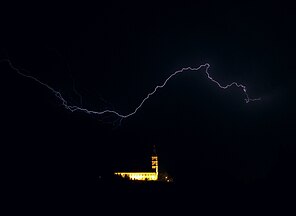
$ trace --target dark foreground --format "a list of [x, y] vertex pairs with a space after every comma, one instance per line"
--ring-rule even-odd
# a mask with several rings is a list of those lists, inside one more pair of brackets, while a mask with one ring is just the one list
[[108, 204], [111, 211], [124, 211], [128, 216], [133, 210], [141, 212], [150, 211], [158, 213], [192, 213], [196, 214], [213, 213], [219, 214], [226, 213], [233, 213], [238, 215], [260, 213], [264, 213], [276, 211], [290, 211], [294, 204], [295, 191], [292, 183], [287, 181], [286, 183], [278, 181], [261, 181], [244, 183], [231, 181], [227, 182], [209, 181], [205, 182], [202, 180], [181, 180], [178, 182], [169, 183], [163, 182], [141, 182], [121, 181], [105, 182], [101, 179], [96, 186], [94, 202], [95, 201], [97, 206]]
[[290, 183], [289, 184], [265, 182], [259, 183], [242, 184], [228, 182], [220, 183], [196, 181], [183, 181], [170, 183], [162, 182], [149, 182], [121, 181], [114, 179], [100, 177], [91, 182], [75, 182], [75, 185], [68, 182], [50, 184], [47, 182], [43, 185], [15, 185], [19, 189], [16, 194], [13, 190], [8, 199], [13, 200], [11, 209], [12, 211], [29, 212], [40, 214], [47, 213], [62, 214], [95, 215], [112, 215], [116, 214], [125, 215], [134, 215], [152, 213], [155, 215], [168, 214], [209, 214], [214, 213], [216, 214], [229, 213], [236, 215], [273, 212], [274, 211], [289, 211], [294, 204], [294, 190]]

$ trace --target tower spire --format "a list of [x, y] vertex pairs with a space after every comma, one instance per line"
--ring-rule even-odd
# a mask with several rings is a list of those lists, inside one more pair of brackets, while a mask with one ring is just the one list
[[153, 155], [156, 156], [157, 156], [155, 143], [153, 146]]

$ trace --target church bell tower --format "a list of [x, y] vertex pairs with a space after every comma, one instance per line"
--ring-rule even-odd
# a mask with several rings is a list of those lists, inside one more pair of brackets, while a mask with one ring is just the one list
[[153, 153], [151, 157], [152, 165], [152, 169], [157, 175], [158, 177], [158, 157], [157, 157], [155, 145], [153, 147]]

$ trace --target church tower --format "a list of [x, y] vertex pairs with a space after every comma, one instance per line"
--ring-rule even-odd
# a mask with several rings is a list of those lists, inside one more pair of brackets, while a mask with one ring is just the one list
[[157, 157], [155, 145], [153, 147], [153, 153], [151, 157], [152, 165], [152, 169], [156, 174], [158, 177], [158, 157]]

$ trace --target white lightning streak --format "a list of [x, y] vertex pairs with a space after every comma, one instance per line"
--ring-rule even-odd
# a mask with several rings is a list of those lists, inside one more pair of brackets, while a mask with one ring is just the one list
[[105, 109], [107, 110], [99, 111], [94, 111], [83, 108], [78, 106], [68, 105], [67, 101], [65, 100], [59, 91], [57, 91], [53, 88], [45, 83], [34, 77], [33, 76], [22, 73], [21, 70], [15, 67], [10, 60], [6, 59], [2, 60], [3, 61], [7, 61], [10, 66], [13, 70], [14, 70], [19, 74], [27, 78], [29, 78], [35, 81], [44, 86], [53, 92], [56, 97], [61, 101], [64, 108], [71, 111], [72, 112], [76, 111], [80, 111], [89, 114], [99, 115], [108, 114], [113, 114], [122, 119], [127, 118], [135, 114], [150, 97], [151, 96], [156, 93], [157, 90], [164, 87], [170, 79], [176, 75], [185, 71], [197, 71], [204, 67], [206, 68], [205, 71], [207, 78], [217, 85], [219, 88], [226, 89], [230, 87], [235, 86], [243, 91], [243, 92], [245, 96], [245, 102], [248, 103], [251, 101], [254, 101], [261, 100], [261, 98], [253, 98], [255, 99], [249, 98], [249, 97], [246, 86], [236, 83], [238, 82], [233, 82], [230, 84], [224, 85], [224, 86], [210, 76], [208, 70], [210, 66], [208, 63], [200, 65], [199, 67], [195, 68], [189, 67], [183, 68], [179, 70], [176, 71], [172, 74], [164, 81], [162, 85], [159, 85], [155, 87], [153, 91], [147, 94], [147, 95], [135, 109], [131, 113], [127, 114], [121, 114], [113, 110]]

